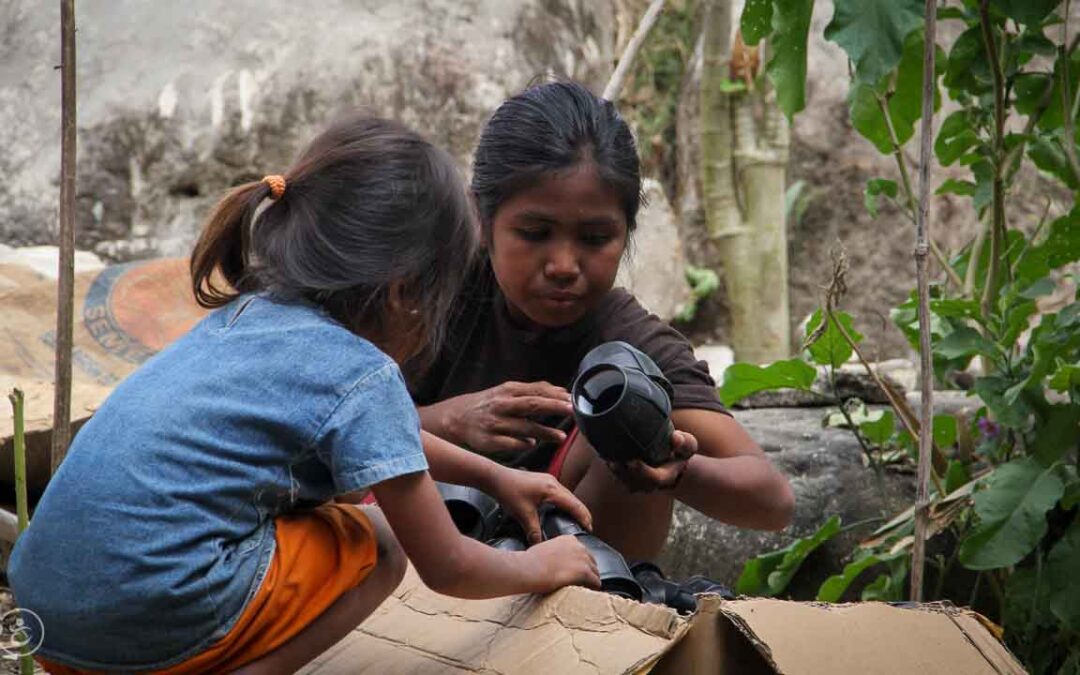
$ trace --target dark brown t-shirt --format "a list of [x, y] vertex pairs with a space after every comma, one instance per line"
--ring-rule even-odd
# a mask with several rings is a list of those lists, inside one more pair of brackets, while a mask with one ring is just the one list
[[650, 356], [671, 382], [674, 393], [672, 401], [673, 408], [696, 408], [726, 412], [717, 397], [716, 386], [706, 363], [695, 358], [691, 345], [680, 333], [656, 316], [646, 311], [629, 292], [620, 288], [612, 289], [594, 310], [577, 323], [560, 329], [533, 330], [521, 327], [509, 316], [506, 303], [489, 267], [485, 265], [462, 296], [445, 344], [434, 364], [421, 379], [409, 382], [417, 405], [429, 405], [452, 397], [493, 387], [508, 381], [534, 382], [542, 380], [569, 389], [579, 363], [588, 351], [601, 343], [618, 340], [626, 342]]

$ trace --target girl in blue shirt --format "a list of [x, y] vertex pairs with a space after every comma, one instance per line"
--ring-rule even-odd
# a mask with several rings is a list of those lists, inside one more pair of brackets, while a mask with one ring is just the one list
[[[430, 477], [478, 487], [497, 497], [535, 539], [538, 535], [536, 505], [552, 501], [589, 524], [587, 509], [551, 476], [511, 470], [424, 433], [398, 367], [420, 372], [440, 346], [444, 325], [476, 247], [479, 229], [452, 158], [409, 130], [392, 122], [357, 115], [339, 122], [315, 139], [287, 173], [237, 187], [219, 204], [195, 248], [191, 268], [196, 299], [216, 311], [122, 382], [78, 435], [15, 548], [7, 571], [19, 605], [42, 618], [34, 636], [49, 672], [292, 672], [333, 644], [365, 619], [398, 586], [408, 557], [427, 586], [445, 594], [474, 598], [551, 590], [573, 583], [600, 585], [593, 558], [573, 537], [561, 537], [516, 553], [497, 550], [458, 535]], [[382, 509], [344, 504], [370, 488]]]

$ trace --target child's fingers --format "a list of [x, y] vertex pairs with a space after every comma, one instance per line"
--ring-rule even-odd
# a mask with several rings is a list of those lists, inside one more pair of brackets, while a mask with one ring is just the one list
[[592, 531], [592, 517], [590, 512], [583, 502], [564, 486], [556, 481], [556, 484], [545, 500], [567, 513], [584, 528], [588, 531]]

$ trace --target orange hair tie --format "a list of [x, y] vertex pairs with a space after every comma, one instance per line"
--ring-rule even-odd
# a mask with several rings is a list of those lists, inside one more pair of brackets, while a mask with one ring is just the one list
[[286, 182], [284, 176], [278, 175], [267, 175], [261, 180], [270, 187], [271, 193], [271, 198], [274, 200], [280, 199], [284, 195], [286, 187]]

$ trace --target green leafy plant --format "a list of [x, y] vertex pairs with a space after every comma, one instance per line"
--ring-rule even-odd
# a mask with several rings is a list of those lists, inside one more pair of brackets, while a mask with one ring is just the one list
[[[927, 578], [926, 596], [972, 605], [1003, 625], [1009, 645], [1034, 673], [1080, 672], [1080, 479], [1080, 295], [1060, 298], [1080, 253], [1080, 208], [1075, 207], [1075, 192], [1080, 186], [1076, 123], [1080, 106], [1080, 41], [1063, 21], [1071, 3], [1054, 0], [948, 0], [938, 5], [938, 20], [954, 25], [952, 44], [936, 46], [935, 96], [950, 99], [953, 111], [941, 121], [933, 146], [938, 163], [955, 168], [935, 192], [968, 198], [981, 227], [978, 236], [951, 254], [932, 246], [939, 274], [931, 289], [929, 325], [934, 376], [940, 382], [954, 381], [960, 372], [973, 376], [974, 415], [935, 417], [933, 487], [929, 512], [937, 573]], [[851, 62], [850, 108], [853, 127], [896, 165], [896, 177], [874, 177], [865, 188], [865, 206], [874, 217], [882, 199], [891, 201], [914, 222], [917, 206], [905, 149], [920, 118], [923, 81], [924, 3], [920, 0], [834, 0], [835, 11], [824, 35], [845, 50]], [[873, 375], [858, 346], [862, 338], [852, 317], [836, 309], [843, 293], [829, 292], [821, 309], [811, 317], [803, 356], [763, 367], [734, 364], [719, 390], [726, 404], [767, 388], [811, 389], [813, 363], [832, 371], [854, 356]], [[812, 0], [750, 0], [740, 23], [747, 43], [769, 40], [774, 55], [766, 68], [787, 115], [797, 114], [805, 99], [806, 44]], [[907, 509], [871, 534], [853, 553], [844, 571], [822, 583], [816, 599], [835, 602], [851, 594], [854, 583], [872, 570], [879, 574], [861, 593], [862, 599], [901, 600], [910, 566], [914, 509]], [[913, 452], [918, 421], [902, 399], [883, 385], [893, 410], [873, 412], [857, 402], [843, 402], [825, 423], [852, 430], [877, 474], [888, 459]], [[1018, 171], [1026, 162], [1057, 183], [1069, 201], [1055, 205], [1051, 197], [1041, 218], [1025, 223], [1007, 215]], [[916, 349], [920, 348], [915, 292], [891, 313], [893, 321]], [[959, 574], [972, 581], [964, 597], [952, 596], [948, 580]], [[784, 549], [786, 556], [815, 541], [817, 533]], [[765, 566], [761, 555], [746, 566]], [[1056, 293], [1056, 305], [1044, 302]]]

